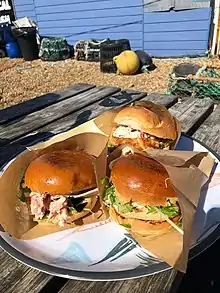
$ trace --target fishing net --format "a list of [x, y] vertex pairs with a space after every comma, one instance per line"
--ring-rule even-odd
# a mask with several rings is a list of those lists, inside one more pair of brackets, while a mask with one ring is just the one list
[[190, 96], [200, 98], [209, 97], [220, 101], [220, 69], [214, 68], [209, 68], [204, 65], [201, 69], [200, 67], [195, 74], [190, 74], [186, 76], [182, 77], [175, 73], [174, 69], [170, 72], [169, 76], [168, 89], [167, 94], [172, 94], [182, 96]]

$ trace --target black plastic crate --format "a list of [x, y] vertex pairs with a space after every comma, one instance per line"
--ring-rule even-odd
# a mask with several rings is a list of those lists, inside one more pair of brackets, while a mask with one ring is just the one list
[[122, 39], [118, 40], [109, 40], [101, 45], [100, 48], [100, 70], [105, 73], [116, 73], [117, 69], [117, 68], [113, 60], [114, 57], [118, 55], [122, 52], [126, 50], [130, 50], [130, 44], [129, 40], [125, 39]]

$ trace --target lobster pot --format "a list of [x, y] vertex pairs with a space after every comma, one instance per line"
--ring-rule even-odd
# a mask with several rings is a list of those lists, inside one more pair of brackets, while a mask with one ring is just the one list
[[104, 43], [110, 39], [99, 40], [91, 39], [87, 41], [78, 41], [75, 45], [75, 58], [78, 60], [82, 60], [87, 61], [96, 62], [100, 61], [100, 45]]
[[120, 39], [115, 41], [118, 42], [122, 45], [123, 51], [127, 50], [131, 50], [130, 44], [129, 40], [125, 39]]
[[88, 61], [99, 62], [100, 60], [100, 46], [101, 44], [106, 42], [106, 39], [102, 40], [98, 40], [93, 39], [89, 40], [88, 39], [87, 48], [86, 60]]
[[126, 50], [130, 50], [130, 44], [129, 40], [123, 39], [119, 40], [110, 40], [100, 45], [100, 70], [105, 73], [115, 73], [117, 72], [117, 68], [115, 62], [114, 64], [113, 58], [118, 55], [122, 52]]

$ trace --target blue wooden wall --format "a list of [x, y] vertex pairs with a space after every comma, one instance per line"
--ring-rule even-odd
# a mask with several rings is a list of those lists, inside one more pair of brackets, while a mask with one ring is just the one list
[[14, 3], [15, 10], [15, 14], [17, 18], [21, 18], [27, 16], [34, 20], [35, 21], [37, 21], [35, 9], [34, 0], [15, 0]]
[[187, 55], [204, 55], [208, 47], [208, 38], [210, 23], [211, 9], [198, 9], [175, 12], [168, 12], [144, 13], [143, 0], [42, 0], [14, 0], [16, 14], [17, 18], [28, 16], [37, 21], [41, 35], [50, 36], [65, 36], [69, 42], [73, 44], [80, 39], [85, 40], [90, 38], [103, 39], [108, 37], [113, 39], [124, 38], [129, 39], [133, 49], [143, 49], [153, 56], [161, 57]]
[[165, 57], [171, 56], [192, 55], [205, 55], [208, 48], [208, 43], [211, 15], [211, 8], [204, 8], [202, 9], [196, 9], [181, 11], [162, 12], [148, 13], [144, 13], [144, 49], [154, 56]]

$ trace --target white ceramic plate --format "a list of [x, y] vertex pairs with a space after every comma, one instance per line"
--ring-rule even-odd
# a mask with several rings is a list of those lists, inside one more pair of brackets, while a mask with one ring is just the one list
[[[72, 229], [50, 235], [33, 240], [26, 241], [14, 239], [4, 232], [1, 232], [0, 241], [0, 246], [13, 257], [29, 266], [53, 275], [74, 279], [87, 280], [118, 280], [127, 279], [150, 275], [169, 269], [169, 265], [163, 262], [141, 247], [138, 244], [123, 228], [110, 221], [100, 222], [101, 223], [92, 224], [76, 229]], [[220, 228], [218, 224], [220, 221], [220, 213], [217, 211], [220, 206], [220, 172], [219, 159], [216, 154], [206, 147], [189, 137], [182, 135], [176, 150], [209, 151], [215, 159], [216, 163], [214, 174], [208, 188], [201, 194], [198, 211], [196, 217], [193, 236], [196, 241], [196, 245], [190, 250], [190, 258], [194, 257], [206, 249], [217, 239], [220, 234]], [[2, 172], [11, 164], [13, 160], [3, 167]]]

